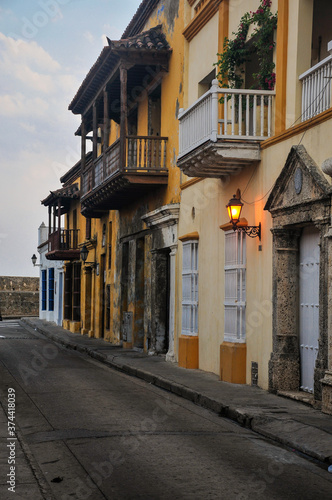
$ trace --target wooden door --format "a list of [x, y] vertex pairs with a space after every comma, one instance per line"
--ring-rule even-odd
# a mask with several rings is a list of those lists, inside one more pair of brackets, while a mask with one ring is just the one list
[[300, 241], [299, 286], [299, 328], [300, 350], [301, 376], [301, 390], [308, 392], [313, 393], [314, 389], [314, 372], [316, 359], [318, 351], [319, 327], [319, 263], [320, 259], [319, 238], [319, 231], [312, 227], [304, 228]]

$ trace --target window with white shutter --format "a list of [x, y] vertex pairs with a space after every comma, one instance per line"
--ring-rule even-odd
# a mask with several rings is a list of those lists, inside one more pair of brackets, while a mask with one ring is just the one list
[[245, 342], [245, 319], [246, 297], [246, 243], [245, 234], [241, 232], [230, 231], [225, 234], [225, 294], [224, 309], [225, 313], [224, 336], [224, 341], [235, 342]]
[[183, 254], [182, 277], [182, 335], [198, 335], [198, 240], [191, 240], [183, 243]]

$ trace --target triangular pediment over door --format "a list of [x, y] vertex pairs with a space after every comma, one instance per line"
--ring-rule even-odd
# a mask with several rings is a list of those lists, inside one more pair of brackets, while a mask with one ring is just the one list
[[[313, 313], [317, 316], [315, 335], [316, 343], [311, 345], [318, 349], [317, 355], [310, 366], [310, 386], [308, 390], [314, 393], [315, 399], [321, 400], [321, 380], [324, 376], [327, 365], [328, 345], [327, 325], [328, 315], [328, 302], [323, 298], [328, 297], [329, 286], [326, 277], [329, 273], [328, 257], [331, 239], [329, 235], [331, 220], [331, 185], [302, 145], [292, 147], [282, 170], [276, 181], [265, 206], [272, 216], [272, 228], [273, 244], [272, 255], [273, 311], [272, 322], [273, 326], [272, 335], [273, 346], [269, 366], [269, 386], [271, 391], [296, 391], [303, 390], [307, 367], [300, 355], [300, 349], [303, 343], [299, 325], [300, 312], [299, 305], [307, 307], [306, 301], [300, 301], [301, 291], [309, 282], [312, 290], [315, 284], [315, 302], [310, 299], [310, 305], [314, 303]], [[317, 275], [306, 275], [308, 263], [313, 265], [312, 269], [317, 269]], [[308, 282], [303, 280], [309, 276]], [[309, 257], [305, 253], [308, 249]]]
[[[276, 215], [275, 212], [291, 209], [301, 209], [301, 206], [316, 203], [328, 198], [331, 196], [332, 188], [330, 184], [314, 161], [307, 152], [303, 145], [293, 146], [289, 154], [285, 164], [270, 194], [264, 209], [270, 211], [272, 215]], [[305, 214], [302, 214], [306, 220]]]

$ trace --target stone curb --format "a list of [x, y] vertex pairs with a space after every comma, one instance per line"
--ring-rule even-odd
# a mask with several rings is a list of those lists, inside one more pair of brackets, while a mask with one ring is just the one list
[[37, 331], [61, 346], [84, 353], [97, 360], [116, 370], [138, 378], [192, 402], [213, 412], [220, 416], [231, 420], [250, 430], [282, 445], [306, 455], [325, 464], [332, 464], [332, 449], [330, 453], [323, 453], [314, 448], [309, 446], [304, 443], [300, 443], [287, 434], [284, 435], [271, 431], [271, 424], [281, 422], [278, 418], [266, 416], [257, 416], [257, 408], [256, 414], [252, 414], [248, 411], [225, 404], [190, 388], [186, 386], [139, 368], [135, 368], [118, 360], [116, 356], [107, 355], [97, 352], [95, 348], [83, 346], [62, 338], [48, 330], [30, 323], [29, 318], [22, 318], [21, 320], [24, 325]]

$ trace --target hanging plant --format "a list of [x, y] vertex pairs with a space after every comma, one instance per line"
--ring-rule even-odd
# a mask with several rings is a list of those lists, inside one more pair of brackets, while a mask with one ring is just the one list
[[[218, 69], [217, 77], [224, 88], [241, 88], [244, 82], [244, 75], [245, 71], [243, 65], [253, 57], [257, 57], [259, 65], [259, 72], [252, 75], [255, 81], [251, 88], [256, 88], [266, 90], [273, 90], [276, 76], [274, 71], [275, 65], [273, 62], [272, 52], [275, 45], [274, 38], [274, 32], [277, 27], [277, 14], [272, 14], [271, 9], [272, 0], [261, 0], [259, 8], [254, 12], [246, 13], [241, 18], [239, 27], [237, 32], [233, 32], [234, 38], [230, 40], [226, 37], [223, 44], [223, 52], [218, 55], [219, 59], [217, 63]], [[246, 43], [249, 29], [252, 24], [256, 26], [251, 36], [252, 44]]]

